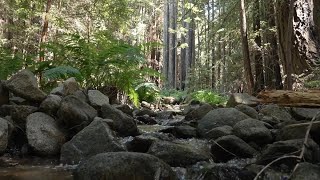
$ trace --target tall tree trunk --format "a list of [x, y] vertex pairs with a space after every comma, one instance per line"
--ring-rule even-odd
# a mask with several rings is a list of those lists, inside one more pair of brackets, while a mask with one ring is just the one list
[[40, 63], [42, 61], [44, 61], [44, 55], [45, 53], [43, 52], [42, 45], [45, 41], [46, 42], [47, 35], [48, 31], [49, 20], [48, 15], [51, 7], [52, 1], [53, 0], [47, 0], [46, 5], [45, 14], [43, 20], [43, 25], [40, 38], [40, 46], [39, 53], [40, 51], [39, 59]]
[[253, 93], [254, 82], [251, 69], [251, 65], [249, 53], [248, 39], [247, 34], [246, 19], [245, 4], [244, 0], [241, 0], [240, 15], [240, 26], [242, 41], [242, 46], [244, 62], [244, 71], [247, 85], [248, 93], [251, 94]]
[[[180, 81], [181, 79], [180, 88], [181, 90], [185, 90], [186, 86], [187, 68], [186, 53], [186, 47], [183, 46], [181, 49], [181, 68]], [[187, 24], [184, 20], [185, 20], [186, 13], [185, 4], [185, 0], [182, 0], [182, 15], [183, 19], [182, 18], [183, 23], [182, 24], [183, 28], [187, 28]], [[186, 42], [186, 36], [187, 35], [183, 34], [181, 36], [181, 44], [185, 44]]]
[[264, 81], [263, 62], [261, 50], [261, 42], [260, 27], [261, 29], [260, 22], [260, 4], [259, 0], [254, 0], [253, 20], [253, 29], [255, 36], [254, 40], [255, 44], [254, 54], [255, 72], [255, 86], [254, 90], [256, 94], [257, 93], [264, 89]]
[[[176, 45], [176, 33], [174, 32], [169, 32], [169, 53], [168, 80], [169, 88], [176, 88], [176, 54], [177, 50]], [[170, 28], [175, 31], [176, 29], [176, 20], [177, 14], [176, 16], [177, 11], [177, 7], [176, 0], [171, 0], [169, 7], [170, 19]]]
[[169, 1], [171, 0], [166, 0], [165, 2], [164, 9], [164, 13], [163, 18], [164, 16], [163, 25], [163, 46], [164, 44], [163, 53], [163, 72], [165, 79], [165, 86], [167, 87], [168, 78], [169, 62], [169, 26], [170, 22], [169, 24], [170, 17], [169, 19]]
[[282, 82], [281, 71], [279, 61], [278, 47], [277, 40], [277, 35], [275, 31], [272, 29], [275, 29], [276, 25], [275, 14], [275, 5], [273, 0], [264, 0], [266, 1], [262, 1], [265, 11], [266, 14], [264, 18], [267, 23], [267, 28], [265, 35], [265, 40], [268, 45], [269, 43], [269, 45], [266, 50], [264, 57], [265, 63], [265, 81], [266, 89], [282, 89], [283, 87]]
[[[216, 63], [215, 56], [215, 45], [216, 47], [215, 42], [216, 44], [215, 39], [215, 34], [212, 34], [212, 35], [211, 39], [212, 37], [211, 48], [212, 46], [211, 55], [212, 53], [211, 58], [211, 75], [212, 73], [211, 78], [212, 80], [211, 85], [212, 89], [215, 89], [216, 88], [215, 83], [216, 83], [215, 76], [216, 78], [215, 73], [216, 68], [215, 67]], [[212, 14], [211, 12], [212, 19], [211, 17], [212, 21], [212, 29], [214, 29], [215, 12], [214, 7], [215, 9], [215, 0], [212, 0], [211, 4], [212, 8]]]

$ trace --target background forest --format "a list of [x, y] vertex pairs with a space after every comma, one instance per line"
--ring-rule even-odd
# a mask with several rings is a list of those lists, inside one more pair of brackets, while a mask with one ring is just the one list
[[246, 0], [115, 0], [0, 0], [0, 78], [4, 79], [21, 69], [28, 68], [38, 75], [42, 88], [49, 88], [56, 85], [56, 82], [72, 76], [77, 77], [79, 82], [85, 87], [101, 89], [108, 91], [112, 90], [129, 95], [133, 101], [138, 101], [139, 88], [143, 87], [152, 89], [158, 93], [159, 89], [166, 89], [161, 93], [174, 94], [178, 90], [189, 93], [198, 91], [223, 93], [244, 92], [255, 94], [264, 89], [299, 89], [320, 87], [318, 68], [319, 61], [320, 1], [310, 0]]

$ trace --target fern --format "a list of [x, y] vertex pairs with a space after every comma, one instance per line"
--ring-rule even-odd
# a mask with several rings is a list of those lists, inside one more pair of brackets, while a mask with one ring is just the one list
[[75, 68], [68, 66], [58, 66], [47, 70], [45, 70], [43, 74], [45, 79], [48, 81], [52, 81], [56, 80], [65, 79], [69, 77], [74, 77], [78, 78], [81, 77], [81, 74], [79, 70]]

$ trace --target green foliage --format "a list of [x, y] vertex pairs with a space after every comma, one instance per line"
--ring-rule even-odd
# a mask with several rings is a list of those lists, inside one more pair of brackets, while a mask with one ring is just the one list
[[[114, 86], [127, 94], [136, 105], [138, 104], [138, 95], [136, 94], [135, 87], [144, 81], [144, 77], [148, 75], [159, 76], [159, 73], [151, 69], [142, 67], [145, 65], [146, 61], [139, 46], [133, 46], [128, 44], [123, 41], [116, 39], [106, 31], [101, 31], [103, 32], [96, 33], [94, 37], [89, 41], [77, 34], [66, 35], [60, 43], [52, 42], [45, 45], [47, 51], [55, 55], [54, 59], [48, 60], [50, 66], [59, 67], [52, 70], [46, 70], [46, 75], [52, 76], [56, 78], [62, 75], [81, 74], [83, 79], [82, 84], [83, 86], [96, 88], [106, 86]], [[80, 73], [77, 72], [78, 69]]]
[[216, 105], [220, 104], [221, 105], [225, 103], [226, 103], [227, 100], [226, 97], [224, 97], [216, 93], [211, 90], [200, 90], [202, 91], [198, 91], [194, 92], [191, 94], [192, 98], [201, 102], [210, 103], [208, 104]]
[[152, 102], [156, 102], [155, 101], [160, 98], [159, 97], [160, 90], [156, 85], [155, 83], [140, 83], [135, 89], [138, 95], [140, 101]]
[[3, 48], [0, 47], [0, 79], [6, 79], [11, 75], [14, 73], [15, 73], [21, 69], [23, 68], [24, 62], [19, 54], [12, 54], [8, 51]]
[[173, 97], [177, 100], [181, 100], [186, 98], [187, 96], [187, 91], [183, 91], [174, 89], [163, 89], [160, 93], [161, 97]]
[[308, 88], [320, 88], [320, 80], [315, 80], [313, 81], [305, 82], [305, 87]]
[[79, 70], [75, 68], [68, 66], [58, 66], [47, 70], [45, 70], [43, 74], [45, 79], [48, 81], [54, 81], [66, 79], [70, 77], [77, 77], [75, 78], [79, 79], [81, 78], [81, 74]]

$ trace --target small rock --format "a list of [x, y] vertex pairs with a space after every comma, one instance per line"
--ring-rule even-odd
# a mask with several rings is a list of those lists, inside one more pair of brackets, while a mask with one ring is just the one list
[[28, 140], [29, 145], [37, 152], [42, 155], [55, 155], [60, 153], [60, 149], [63, 143], [65, 143], [65, 137], [64, 133], [60, 130], [56, 122], [53, 118], [48, 115], [41, 112], [35, 112], [37, 113], [30, 114], [27, 118], [26, 128], [26, 132]]
[[54, 94], [60, 96], [64, 96], [63, 88], [62, 84], [61, 86], [59, 86], [51, 90], [50, 94]]
[[9, 98], [10, 104], [17, 105], [29, 105], [28, 101], [25, 99], [20, 97], [14, 96]]
[[138, 116], [135, 118], [139, 121], [144, 123], [145, 124], [151, 125], [156, 124], [157, 124], [157, 122], [154, 117], [151, 117], [147, 115], [142, 115], [144, 116]]
[[32, 101], [39, 102], [43, 101], [46, 97], [46, 94], [38, 88], [37, 80], [32, 72], [28, 70], [25, 69], [18, 72], [18, 73], [14, 75], [7, 81], [5, 85], [10, 91], [19, 96], [28, 100]]
[[136, 113], [135, 111], [135, 116], [139, 116], [148, 115], [152, 117], [155, 117], [157, 114], [153, 111], [149, 109], [145, 108], [144, 108], [140, 110], [139, 109]]
[[264, 124], [264, 123], [258, 120], [249, 118], [251, 119], [246, 119], [239, 122], [234, 125], [233, 130], [234, 134], [247, 142], [253, 142], [259, 145], [267, 144], [271, 142], [272, 142], [273, 139], [270, 131]]
[[177, 103], [177, 101], [175, 97], [163, 97], [162, 101], [164, 102], [162, 103], [169, 104], [173, 104]]
[[63, 145], [61, 149], [61, 162], [69, 164], [76, 164], [81, 161], [97, 154], [105, 152], [109, 152], [126, 151], [126, 150], [119, 142], [114, 136], [114, 134], [108, 125], [108, 122], [103, 119], [96, 119], [81, 131], [77, 134], [68, 142]]
[[238, 104], [242, 104], [250, 106], [256, 106], [258, 101], [258, 99], [257, 98], [246, 93], [233, 93], [229, 98], [229, 99], [226, 105], [228, 107], [234, 107], [238, 105]]
[[73, 78], [70, 78], [64, 81], [63, 84], [63, 94], [66, 95], [71, 95], [77, 91], [80, 90], [80, 86], [79, 85], [76, 81], [75, 78], [71, 77]]
[[236, 158], [252, 158], [256, 153], [257, 155], [257, 151], [249, 145], [244, 141], [236, 136], [232, 135], [227, 135], [229, 136], [224, 136], [219, 138], [213, 143], [211, 148], [211, 152], [215, 160], [219, 161], [220, 162], [225, 162], [231, 159]]
[[176, 126], [174, 129], [174, 135], [178, 138], [196, 138], [197, 136], [197, 132], [196, 128], [192, 127], [188, 125], [179, 125], [181, 126]]
[[173, 119], [174, 113], [173, 111], [159, 111], [161, 112], [157, 112], [156, 118], [160, 120], [164, 120]]
[[126, 152], [114, 152], [110, 153], [105, 153], [94, 156], [88, 160], [80, 163], [80, 164], [75, 171], [74, 174], [75, 179], [80, 180], [98, 180], [102, 179], [119, 180], [147, 180], [151, 179], [166, 180], [177, 180], [176, 174], [172, 170], [170, 166], [158, 158], [151, 155], [142, 153]]
[[50, 115], [55, 116], [60, 106], [60, 104], [62, 100], [62, 98], [60, 96], [52, 94], [51, 94], [49, 95], [48, 95], [46, 99], [40, 104], [40, 110]]

